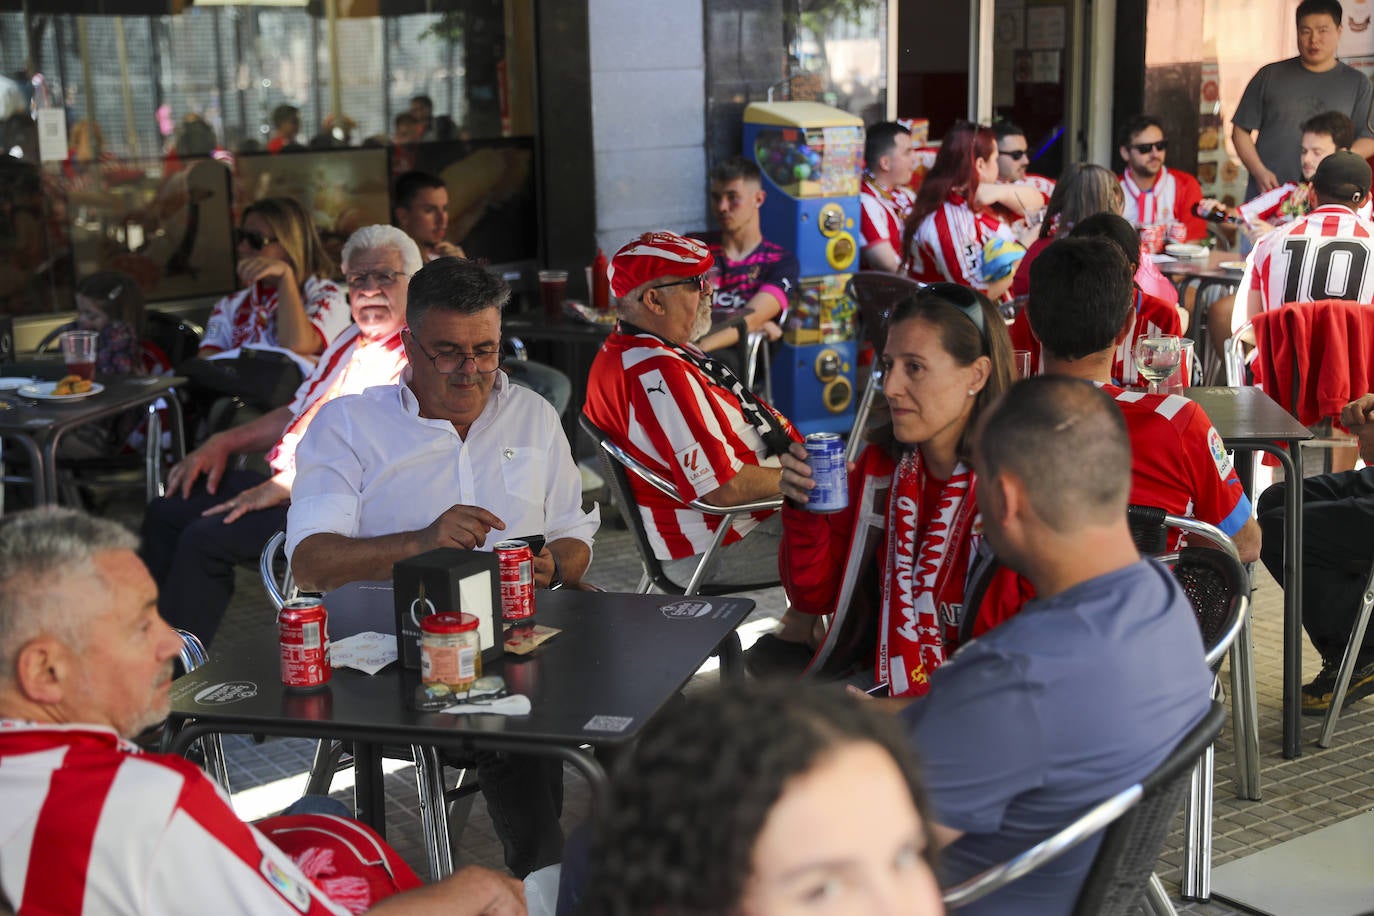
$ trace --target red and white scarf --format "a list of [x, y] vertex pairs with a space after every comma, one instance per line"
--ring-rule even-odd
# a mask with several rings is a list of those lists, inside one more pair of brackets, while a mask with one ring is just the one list
[[[924, 695], [929, 688], [929, 676], [946, 658], [946, 647], [952, 650], [957, 642], [968, 563], [976, 547], [970, 536], [976, 523], [976, 483], [972, 471], [961, 462], [943, 485], [934, 505], [923, 505], [928, 477], [917, 449], [903, 457], [895, 471], [888, 506], [889, 539], [883, 590], [877, 662], [877, 680], [889, 684], [891, 696]], [[919, 545], [915, 542], [919, 519], [929, 518]]]

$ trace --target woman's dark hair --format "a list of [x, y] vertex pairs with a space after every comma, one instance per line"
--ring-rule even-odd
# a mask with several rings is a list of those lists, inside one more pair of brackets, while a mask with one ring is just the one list
[[135, 280], [129, 275], [119, 271], [106, 270], [91, 274], [79, 282], [75, 291], [79, 295], [95, 301], [110, 320], [124, 322], [130, 326], [137, 337], [142, 337], [145, 312], [145, 298]]
[[[921, 289], [895, 304], [887, 320], [887, 340], [891, 342], [891, 331], [900, 323], [911, 320], [925, 321], [937, 330], [944, 350], [961, 366], [970, 366], [981, 356], [987, 356], [992, 364], [986, 384], [976, 396], [972, 412], [957, 445], [957, 457], [964, 462], [971, 462], [973, 455], [972, 441], [979, 416], [1015, 381], [1013, 366], [1013, 349], [1005, 322], [995, 304], [986, 296], [970, 288], [950, 283], [936, 283]], [[869, 440], [883, 446], [896, 455], [909, 446], [896, 441], [891, 423], [885, 423], [874, 430]], [[975, 311], [983, 318], [980, 325], [971, 313]]]
[[1124, 205], [1124, 194], [1117, 176], [1104, 167], [1090, 163], [1075, 163], [1068, 167], [1058, 181], [1049, 201], [1040, 232], [1040, 238], [1062, 237], [1068, 234], [1080, 220], [1099, 212], [1121, 213]]
[[923, 180], [911, 213], [908, 217], [903, 231], [903, 253], [910, 252], [913, 238], [925, 217], [943, 205], [952, 190], [965, 198], [971, 210], [979, 184], [979, 177], [974, 165], [975, 158], [990, 159], [997, 143], [992, 128], [958, 120], [944, 137], [932, 167]]
[[638, 745], [618, 763], [610, 802], [596, 824], [591, 881], [578, 912], [600, 916], [652, 913], [662, 916], [729, 913], [738, 905], [752, 871], [754, 847], [769, 814], [791, 780], [806, 773], [845, 744], [874, 743], [890, 753], [928, 830], [929, 814], [910, 747], [893, 718], [844, 693], [837, 687], [774, 681], [748, 681], [693, 693], [646, 727]]

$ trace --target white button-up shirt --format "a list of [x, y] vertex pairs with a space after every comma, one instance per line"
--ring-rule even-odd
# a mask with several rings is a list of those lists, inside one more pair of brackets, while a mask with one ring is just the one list
[[424, 529], [452, 505], [481, 506], [505, 522], [505, 530], [492, 529], [480, 549], [489, 550], [502, 539], [543, 534], [548, 541], [572, 537], [590, 546], [599, 524], [599, 509], [581, 510], [581, 478], [556, 413], [545, 399], [510, 382], [499, 372], [484, 409], [462, 440], [450, 421], [422, 418], [406, 369], [402, 384], [369, 388], [361, 394], [336, 398], [321, 409], [298, 446], [286, 545], [288, 556], [310, 535], [330, 532], [352, 538], [368, 538]]

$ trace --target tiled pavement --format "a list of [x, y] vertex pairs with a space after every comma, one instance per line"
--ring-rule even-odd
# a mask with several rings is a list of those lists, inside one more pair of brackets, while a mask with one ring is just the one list
[[[1231, 737], [1227, 730], [1217, 744], [1214, 857], [1217, 865], [1334, 823], [1374, 808], [1374, 701], [1359, 703], [1340, 720], [1334, 748], [1323, 750], [1314, 745], [1318, 720], [1305, 720], [1303, 757], [1286, 762], [1279, 753], [1280, 727], [1282, 606], [1281, 592], [1261, 567], [1257, 567], [1254, 635], [1261, 728], [1261, 773], [1263, 802], [1239, 801], [1233, 797]], [[270, 739], [257, 746], [249, 738], [226, 738], [232, 785], [243, 815], [257, 817], [276, 810], [299, 794], [314, 746], [309, 741]], [[422, 875], [426, 875], [412, 769], [398, 761], [396, 771], [387, 776], [388, 837]], [[633, 590], [640, 570], [630, 538], [623, 530], [603, 526], [588, 579], [609, 590]], [[221, 647], [249, 628], [272, 623], [255, 572], [240, 572], [238, 595], [219, 637]], [[501, 868], [501, 851], [480, 797], [476, 798], [457, 848], [459, 861]], [[746, 625], [746, 644], [783, 609], [781, 591], [774, 589], [748, 595], [758, 602], [754, 626]], [[1177, 828], [1165, 845], [1158, 872], [1173, 893], [1181, 874], [1183, 836]], [[588, 809], [587, 794], [578, 774], [568, 769], [564, 828], [584, 820]], [[1177, 902], [1181, 913], [1225, 914], [1241, 912], [1215, 902], [1184, 904]], [[1316, 656], [1308, 649], [1304, 657], [1305, 678], [1315, 672]], [[335, 795], [347, 801], [352, 792], [337, 788], [350, 774], [341, 772]], [[715, 672], [701, 673], [694, 683], [714, 680]]]

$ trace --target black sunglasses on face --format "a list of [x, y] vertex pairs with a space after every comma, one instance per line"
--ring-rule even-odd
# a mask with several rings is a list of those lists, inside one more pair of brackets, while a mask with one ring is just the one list
[[1146, 155], [1153, 151], [1163, 152], [1167, 150], [1168, 142], [1165, 138], [1151, 143], [1141, 143], [1131, 144], [1131, 148], [1137, 153], [1141, 155]]
[[246, 243], [253, 251], [261, 251], [268, 244], [278, 241], [277, 237], [269, 237], [257, 231], [243, 228], [236, 228], [234, 232], [235, 244]]
[[1004, 155], [1010, 158], [1014, 161], [1019, 161], [1028, 155], [1028, 150], [1022, 149], [1018, 150], [1003, 150], [999, 151], [999, 155]]

